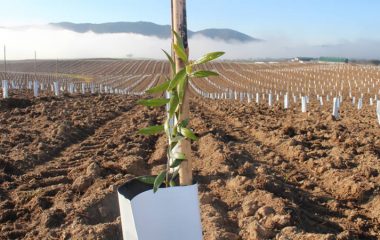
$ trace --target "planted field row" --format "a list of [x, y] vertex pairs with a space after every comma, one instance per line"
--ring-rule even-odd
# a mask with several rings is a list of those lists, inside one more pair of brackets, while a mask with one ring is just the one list
[[[218, 77], [199, 79], [194, 79], [189, 83], [193, 94], [212, 99], [228, 99], [265, 104], [269, 106], [280, 105], [284, 108], [297, 108], [301, 111], [307, 111], [309, 103], [317, 103], [321, 106], [326, 105], [330, 106], [332, 113], [336, 105], [334, 98], [339, 100], [339, 107], [352, 105], [360, 111], [365, 105], [373, 109], [372, 116], [380, 115], [379, 99], [380, 93], [380, 68], [375, 66], [346, 64], [324, 64], [312, 63], [308, 64], [292, 63], [261, 64], [251, 63], [218, 62], [206, 64], [206, 68], [218, 72]], [[37, 61], [36, 68], [33, 61], [19, 61], [11, 62], [8, 67], [11, 72], [0, 72], [1, 80], [8, 80], [8, 83], [1, 82], [3, 97], [7, 87], [10, 92], [25, 89], [39, 91], [43, 94], [82, 93], [104, 93], [142, 95], [147, 89], [164, 81], [169, 73], [169, 64], [159, 60], [69, 60], [55, 61], [49, 60]]]

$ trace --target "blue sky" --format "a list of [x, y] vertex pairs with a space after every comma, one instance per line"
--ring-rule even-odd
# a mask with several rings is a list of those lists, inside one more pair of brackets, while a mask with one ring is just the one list
[[[237, 43], [228, 43], [216, 40], [206, 39], [199, 36], [190, 39], [191, 54], [195, 57], [204, 53], [205, 49], [209, 51], [224, 51], [228, 53], [223, 57], [231, 59], [248, 58], [311, 56], [336, 56], [352, 58], [372, 58], [380, 59], [380, 0], [187, 0], [188, 28], [194, 31], [210, 28], [231, 28], [264, 40], [259, 43], [253, 42], [245, 44]], [[160, 24], [170, 24], [170, 0], [0, 0], [0, 26], [33, 26], [28, 28], [0, 28], [0, 45], [7, 45], [10, 59], [20, 59], [29, 58], [36, 49], [40, 58], [124, 57], [128, 55], [144, 58], [148, 57], [163, 58], [160, 49], [170, 49], [170, 39], [163, 40], [151, 37], [134, 36], [130, 34], [94, 34], [90, 32], [81, 34], [59, 29], [33, 27], [53, 22], [68, 21], [78, 23], [97, 23], [123, 21], [148, 21]]]
[[[380, 39], [380, 18], [379, 14], [380, 8], [380, 1], [376, 0], [187, 0], [188, 14], [188, 25], [190, 29], [197, 30], [208, 28], [232, 28], [258, 38], [279, 37], [284, 36], [314, 44], [332, 44], [343, 41], [353, 41], [364, 38], [378, 40]], [[160, 24], [170, 24], [170, 0], [164, 0], [22, 0], [0, 0], [1, 5], [0, 12], [0, 25], [15, 25], [38, 24], [63, 21], [98, 23], [116, 21], [150, 21]]]

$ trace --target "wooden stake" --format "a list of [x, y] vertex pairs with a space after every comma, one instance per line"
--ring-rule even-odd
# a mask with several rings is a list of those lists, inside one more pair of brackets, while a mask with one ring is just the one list
[[[172, 29], [176, 32], [182, 37], [184, 46], [187, 53], [188, 53], [187, 23], [186, 18], [186, 0], [172, 0]], [[179, 151], [184, 153], [187, 159], [187, 160], [182, 162], [180, 166], [179, 175], [180, 181], [180, 185], [192, 185], [192, 169], [191, 148], [189, 140], [182, 140], [179, 144]], [[188, 88], [186, 85], [186, 89], [184, 99], [181, 109], [182, 114], [178, 121], [180, 122], [185, 119], [189, 118], [189, 97]], [[181, 59], [177, 56], [175, 56], [176, 66], [177, 64], [177, 70], [183, 68], [184, 64]], [[172, 33], [172, 40], [175, 44], [177, 41]]]

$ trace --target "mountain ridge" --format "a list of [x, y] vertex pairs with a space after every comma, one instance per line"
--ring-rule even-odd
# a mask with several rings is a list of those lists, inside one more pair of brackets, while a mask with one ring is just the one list
[[[119, 22], [97, 23], [98, 24], [90, 23], [79, 23], [65, 22], [49, 23], [50, 26], [57, 27], [76, 32], [81, 33], [89, 32], [91, 31], [95, 33], [101, 34], [110, 33], [133, 33], [142, 35], [147, 36], [154, 36], [160, 38], [166, 39], [171, 37], [171, 25], [161, 25], [150, 22], [138, 21], [140, 22]], [[224, 28], [209, 28], [198, 31], [194, 31], [188, 30], [189, 37], [192, 37], [196, 35], [202, 35], [209, 38], [222, 40], [228, 42], [234, 41], [241, 42], [247, 42], [262, 41], [262, 40], [248, 35], [232, 29]]]

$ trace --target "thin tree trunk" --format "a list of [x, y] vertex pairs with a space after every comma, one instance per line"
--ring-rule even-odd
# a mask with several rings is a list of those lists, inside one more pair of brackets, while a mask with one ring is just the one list
[[[187, 25], [186, 16], [186, 0], [172, 0], [172, 26], [173, 30], [179, 34], [183, 38], [183, 43], [187, 53], [188, 53]], [[191, 148], [189, 140], [182, 140], [179, 144], [179, 150], [185, 154], [187, 160], [182, 162], [180, 166], [179, 174], [180, 180], [180, 185], [192, 185], [192, 169]], [[186, 89], [183, 103], [181, 109], [182, 114], [178, 121], [180, 122], [185, 119], [189, 118], [189, 99], [188, 86], [184, 89]], [[184, 64], [181, 59], [177, 56], [175, 56], [176, 66], [177, 64], [177, 70], [183, 68]], [[172, 36], [173, 42], [176, 43], [177, 41], [174, 36]]]

